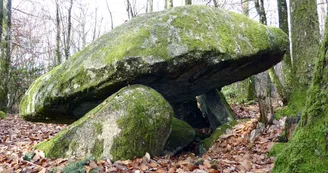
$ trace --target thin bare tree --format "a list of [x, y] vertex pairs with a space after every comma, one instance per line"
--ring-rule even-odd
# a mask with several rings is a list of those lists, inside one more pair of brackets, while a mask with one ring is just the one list
[[146, 13], [150, 13], [153, 12], [153, 0], [147, 0], [147, 2]]
[[67, 33], [66, 40], [64, 40], [64, 47], [65, 59], [67, 60], [69, 58], [70, 54], [71, 38], [72, 23], [71, 19], [72, 21], [72, 14], [73, 0], [70, 0], [70, 4], [68, 10], [68, 14], [67, 29]]
[[114, 23], [112, 13], [109, 7], [108, 2], [107, 0], [106, 1], [106, 3], [107, 9], [110, 15], [111, 25], [111, 29], [115, 28], [114, 27]]
[[173, 7], [173, 0], [165, 0], [165, 7], [163, 8], [168, 9], [169, 9]]
[[61, 33], [60, 18], [60, 9], [58, 0], [55, 1], [56, 5], [56, 53], [55, 62], [54, 60], [55, 65], [57, 65], [61, 64], [61, 53], [60, 49], [61, 35], [60, 37]]

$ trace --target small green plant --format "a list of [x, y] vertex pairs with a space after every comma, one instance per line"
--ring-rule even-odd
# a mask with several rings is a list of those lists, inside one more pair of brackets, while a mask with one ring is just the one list
[[83, 160], [75, 162], [70, 163], [63, 168], [62, 171], [64, 173], [82, 173], [86, 172], [85, 166], [87, 165], [87, 161], [89, 160], [85, 159], [87, 160]]
[[0, 112], [0, 119], [5, 119], [7, 115], [5, 112], [1, 111]]
[[35, 153], [33, 152], [29, 152], [27, 153], [23, 156], [23, 160], [30, 161], [32, 160], [35, 155]]
[[[92, 157], [89, 157], [89, 158], [82, 160], [74, 162], [72, 162], [66, 165], [61, 171], [64, 173], [83, 173], [87, 172], [85, 166], [86, 166], [91, 162], [89, 161], [94, 161], [96, 160]], [[90, 170], [90, 173], [97, 173], [101, 171], [99, 168], [94, 168]]]

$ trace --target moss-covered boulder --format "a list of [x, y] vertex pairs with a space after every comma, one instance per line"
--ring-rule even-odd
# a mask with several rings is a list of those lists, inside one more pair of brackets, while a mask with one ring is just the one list
[[176, 118], [173, 118], [172, 121], [172, 130], [170, 135], [166, 142], [164, 149], [165, 154], [168, 154], [173, 155], [184, 148], [194, 140], [195, 136], [195, 130], [187, 123], [183, 121]]
[[82, 116], [112, 94], [128, 84], [143, 84], [151, 87], [162, 94], [172, 105], [183, 102], [188, 99], [207, 92], [212, 89], [221, 87], [246, 78], [269, 68], [281, 61], [285, 52], [288, 48], [288, 36], [280, 29], [263, 25], [245, 16], [217, 8], [205, 6], [183, 6], [164, 11], [141, 15], [117, 27], [112, 31], [104, 35], [51, 71], [37, 79], [30, 87], [20, 103], [20, 114], [25, 120], [60, 122], [72, 122]]
[[82, 157], [90, 157], [99, 158], [106, 157], [114, 160], [123, 159], [131, 159], [135, 157], [142, 157], [147, 152], [153, 155], [160, 155], [163, 151], [164, 145], [171, 131], [171, 123], [173, 115], [173, 111], [169, 103], [156, 91], [148, 87], [140, 85], [126, 86], [108, 98], [98, 106], [89, 112], [79, 120], [70, 125], [67, 129], [61, 132], [50, 140], [38, 144], [36, 148], [44, 151], [47, 157], [54, 158], [71, 156]]
[[7, 115], [5, 112], [1, 111], [0, 112], [0, 119], [5, 119]]

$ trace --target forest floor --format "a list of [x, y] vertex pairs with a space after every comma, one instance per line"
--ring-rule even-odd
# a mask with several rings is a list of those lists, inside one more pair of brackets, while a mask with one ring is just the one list
[[[274, 158], [268, 156], [268, 152], [277, 140], [278, 136], [282, 133], [284, 125], [284, 118], [280, 120], [274, 120], [272, 125], [261, 129], [256, 137], [251, 132], [258, 127], [258, 120], [259, 113], [257, 105], [242, 106], [238, 105], [231, 105], [238, 119], [244, 119], [231, 129], [227, 129], [225, 134], [220, 137], [208, 151], [201, 156], [197, 156], [190, 152], [183, 152], [171, 157], [167, 156], [151, 158], [148, 153], [142, 158], [137, 158], [133, 160], [117, 161], [113, 163], [110, 159], [97, 161], [91, 160], [87, 160], [76, 162], [77, 158], [46, 159], [41, 151], [33, 150], [33, 146], [39, 142], [49, 139], [67, 126], [65, 125], [38, 123], [25, 122], [16, 115], [9, 116], [5, 119], [0, 121], [0, 173], [15, 172], [33, 172], [37, 173], [54, 172], [78, 172], [77, 168], [82, 172], [133, 172], [137, 173], [148, 172], [155, 172], [162, 173], [167, 172], [172, 173], [176, 172], [213, 173], [221, 172], [225, 173], [236, 172], [252, 172], [256, 173], [269, 172], [273, 168]], [[76, 164], [68, 164], [74, 162]]]

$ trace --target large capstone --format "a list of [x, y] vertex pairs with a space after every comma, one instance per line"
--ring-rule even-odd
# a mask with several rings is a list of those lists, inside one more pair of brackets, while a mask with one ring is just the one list
[[114, 29], [100, 38], [56, 68], [36, 80], [30, 87], [23, 98], [20, 105], [20, 114], [24, 119], [34, 121], [63, 122], [73, 122], [92, 109], [108, 97], [123, 87], [130, 84], [143, 84], [151, 87], [162, 94], [171, 105], [180, 104], [189, 99], [207, 92], [246, 78], [254, 74], [264, 71], [282, 60], [284, 54], [288, 48], [288, 36], [280, 29], [263, 25], [244, 16], [217, 8], [205, 6], [183, 6], [164, 11], [143, 15], [135, 18]]
[[169, 103], [156, 91], [148, 87], [140, 85], [134, 85], [123, 88], [108, 98], [80, 119], [72, 124], [65, 130], [60, 133], [50, 140], [37, 145], [36, 148], [44, 151], [47, 157], [54, 158], [72, 156], [85, 158], [92, 156], [96, 158], [109, 158], [114, 160], [125, 159], [131, 159], [144, 156], [147, 151], [152, 155], [159, 155], [163, 153], [164, 145], [171, 132], [171, 123], [173, 115], [173, 111]]

